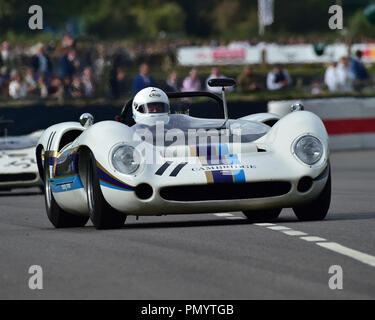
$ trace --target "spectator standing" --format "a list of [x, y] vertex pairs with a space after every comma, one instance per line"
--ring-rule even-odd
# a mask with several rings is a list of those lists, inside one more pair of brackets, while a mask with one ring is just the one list
[[73, 37], [69, 34], [68, 33], [64, 35], [61, 42], [61, 47], [64, 48], [73, 48], [75, 45], [75, 41]]
[[[209, 76], [206, 81], [206, 87], [207, 91], [214, 93], [220, 94], [222, 92], [222, 88], [220, 87], [210, 87], [208, 84], [209, 80], [213, 79], [226, 78], [225, 76], [220, 73], [220, 69], [218, 67], [214, 67], [211, 69], [211, 73]], [[233, 87], [229, 87], [225, 88], [230, 92], [233, 91]]]
[[65, 77], [63, 80], [64, 96], [64, 97], [69, 98], [73, 97], [72, 96], [72, 79], [69, 77]]
[[43, 45], [39, 45], [37, 49], [37, 54], [31, 58], [31, 64], [34, 70], [37, 75], [42, 75], [50, 76], [52, 73], [52, 64], [50, 59], [46, 53]]
[[13, 71], [11, 75], [11, 81], [9, 84], [9, 96], [14, 99], [18, 99], [25, 98], [27, 94], [27, 86], [25, 82], [23, 80], [19, 72], [17, 71]]
[[201, 82], [199, 78], [198, 70], [196, 69], [192, 69], [189, 74], [189, 76], [184, 79], [183, 84], [181, 91], [184, 92], [191, 92], [200, 91], [201, 89]]
[[354, 75], [351, 70], [348, 57], [342, 57], [340, 61], [337, 68], [338, 76], [338, 91], [343, 92], [352, 92], [353, 90]]
[[68, 55], [68, 59], [72, 65], [74, 69], [74, 73], [78, 72], [80, 70], [81, 64], [80, 60], [78, 56], [77, 51], [77, 50], [73, 48], [69, 50]]
[[312, 95], [317, 95], [321, 94], [322, 90], [321, 85], [322, 84], [318, 82], [314, 82], [312, 85], [311, 92]]
[[38, 90], [38, 85], [36, 80], [35, 73], [32, 68], [28, 68], [26, 72], [25, 78], [24, 80], [26, 84], [28, 94], [37, 94]]
[[179, 92], [178, 77], [178, 75], [176, 71], [173, 71], [168, 77], [166, 81], [166, 85], [167, 85], [166, 91], [173, 92]]
[[363, 54], [361, 50], [357, 50], [354, 57], [352, 59], [350, 64], [350, 68], [354, 76], [355, 80], [362, 81], [368, 80], [370, 78], [367, 70], [365, 66], [362, 61], [362, 58]]
[[9, 90], [10, 76], [8, 68], [5, 66], [4, 66], [0, 68], [0, 96], [2, 93], [5, 97], [6, 96], [9, 94]]
[[339, 82], [338, 63], [336, 62], [334, 62], [326, 69], [324, 77], [324, 82], [328, 88], [328, 89], [330, 92], [334, 92], [338, 91], [339, 87]]
[[48, 89], [48, 95], [53, 98], [61, 99], [63, 97], [64, 93], [64, 88], [61, 80], [59, 77], [55, 76], [50, 82]]
[[370, 78], [369, 74], [363, 62], [362, 63], [362, 58], [363, 54], [361, 50], [356, 50], [355, 55], [351, 60], [350, 65], [351, 72], [353, 73], [355, 82], [354, 81], [354, 85], [355, 89], [359, 91], [369, 82]]
[[99, 44], [96, 49], [96, 56], [93, 63], [94, 73], [95, 78], [97, 81], [101, 80], [104, 74], [107, 61], [105, 55], [105, 49], [103, 44]]
[[62, 54], [60, 57], [59, 62], [59, 77], [63, 79], [67, 77], [73, 78], [72, 77], [75, 72], [75, 67], [72, 62], [69, 58], [69, 53], [68, 55], [69, 50], [67, 49], [63, 49]]
[[140, 71], [139, 73], [135, 78], [133, 82], [133, 93], [135, 94], [142, 90], [143, 89], [155, 85], [155, 82], [153, 78], [150, 74], [149, 64], [143, 63], [140, 67]]
[[242, 72], [237, 78], [237, 87], [239, 92], [244, 93], [252, 92], [256, 91], [260, 89], [260, 86], [256, 81], [255, 77], [254, 77], [252, 68], [249, 66], [245, 66]]
[[268, 90], [273, 91], [285, 89], [291, 85], [292, 81], [292, 80], [287, 70], [285, 69], [280, 65], [276, 65], [274, 69], [268, 73], [267, 80], [267, 86]]
[[0, 67], [6, 66], [4, 67], [10, 68], [11, 66], [11, 62], [12, 58], [11, 54], [10, 45], [7, 41], [3, 41], [5, 42], [2, 42], [0, 53]]
[[81, 77], [82, 85], [84, 96], [88, 97], [92, 97], [93, 96], [95, 91], [95, 86], [92, 71], [91, 67], [86, 67], [83, 72]]
[[123, 97], [128, 93], [128, 88], [126, 78], [126, 73], [124, 69], [119, 67], [118, 69], [117, 67], [115, 74], [110, 81], [110, 82], [112, 97], [116, 99]]
[[48, 88], [45, 80], [45, 76], [44, 75], [40, 75], [38, 79], [38, 86], [40, 97], [41, 98], [47, 98], [48, 96]]
[[71, 91], [71, 93], [72, 97], [76, 98], [80, 98], [83, 96], [84, 92], [83, 93], [83, 88], [81, 80], [79, 76], [74, 76], [72, 80]]

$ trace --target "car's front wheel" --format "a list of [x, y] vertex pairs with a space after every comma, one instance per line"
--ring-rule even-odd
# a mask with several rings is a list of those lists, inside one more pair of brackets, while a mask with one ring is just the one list
[[127, 217], [126, 215], [121, 213], [114, 209], [108, 204], [103, 195], [100, 187], [97, 167], [95, 159], [92, 153], [90, 151], [90, 158], [88, 163], [87, 174], [87, 181], [86, 188], [90, 218], [92, 222], [97, 229], [117, 229], [123, 227], [124, 224]]
[[81, 227], [85, 226], [90, 217], [87, 216], [79, 215], [75, 215], [67, 212], [60, 208], [55, 199], [52, 192], [51, 184], [49, 174], [49, 167], [47, 163], [45, 163], [44, 168], [44, 186], [45, 202], [47, 214], [48, 218], [55, 228], [62, 228]]
[[277, 209], [264, 210], [250, 211], [243, 211], [244, 215], [250, 220], [254, 222], [267, 222], [272, 221], [278, 218], [282, 210], [281, 208], [277, 208]]
[[303, 206], [295, 207], [294, 206], [293, 210], [295, 214], [300, 221], [319, 221], [325, 219], [326, 216], [329, 210], [330, 205], [331, 201], [331, 174], [329, 174], [326, 185], [321, 193], [318, 198], [314, 199], [315, 200]]

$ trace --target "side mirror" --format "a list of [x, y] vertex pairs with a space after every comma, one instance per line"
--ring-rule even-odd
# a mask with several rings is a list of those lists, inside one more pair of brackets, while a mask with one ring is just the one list
[[305, 109], [303, 104], [301, 102], [297, 102], [293, 104], [292, 104], [290, 108], [291, 113], [292, 112], [299, 111], [303, 111]]
[[220, 127], [222, 128], [226, 127], [226, 125], [229, 119], [228, 113], [228, 109], [227, 104], [225, 92], [225, 87], [230, 87], [235, 85], [236, 83], [237, 82], [233, 79], [229, 78], [218, 78], [214, 79], [210, 79], [208, 82], [208, 86], [213, 87], [222, 87], [222, 95], [224, 114], [225, 120], [222, 126]]
[[86, 128], [90, 126], [94, 123], [94, 117], [89, 113], [85, 113], [80, 116], [79, 121], [82, 126]]
[[236, 81], [234, 79], [228, 78], [219, 78], [215, 79], [211, 79], [208, 81], [208, 85], [211, 87], [228, 87], [236, 85]]

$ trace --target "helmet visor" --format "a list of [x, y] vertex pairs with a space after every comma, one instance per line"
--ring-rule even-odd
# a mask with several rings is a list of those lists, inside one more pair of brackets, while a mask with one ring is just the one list
[[138, 111], [142, 113], [146, 113], [150, 114], [157, 113], [168, 113], [169, 111], [169, 105], [163, 102], [154, 102], [145, 104], [139, 106]]

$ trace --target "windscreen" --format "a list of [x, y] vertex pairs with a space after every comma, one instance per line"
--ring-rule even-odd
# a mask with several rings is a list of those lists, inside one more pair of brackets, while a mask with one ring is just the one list
[[[135, 131], [140, 130], [141, 133], [145, 127], [150, 133], [153, 138], [153, 142], [156, 146], [157, 141], [163, 142], [167, 146], [172, 143], [176, 143], [176, 141], [164, 141], [164, 137], [169, 132], [171, 133], [176, 131], [170, 131], [178, 129], [185, 136], [184, 143], [188, 143], [189, 139], [189, 131], [194, 130], [215, 130], [220, 131], [224, 122], [224, 119], [210, 119], [196, 118], [181, 114], [173, 114], [169, 116], [169, 121], [162, 126], [162, 131], [158, 131], [156, 126], [146, 126], [142, 124], [137, 124], [131, 128]], [[270, 129], [270, 127], [264, 124], [256, 122], [243, 120], [228, 120], [227, 127], [230, 131], [229, 142], [233, 141], [234, 135], [239, 135], [242, 143], [253, 142], [266, 134]]]

